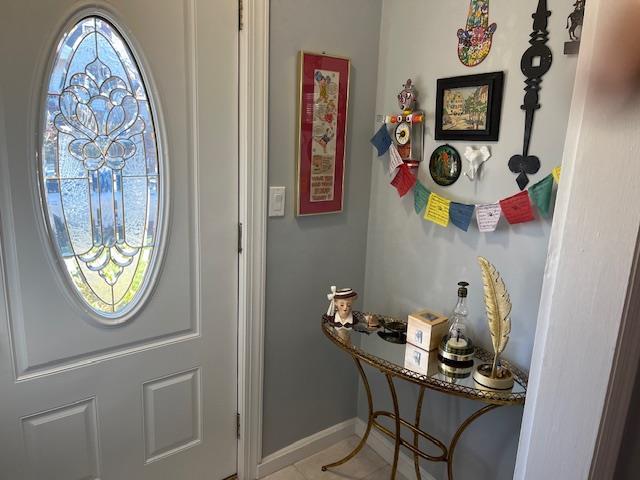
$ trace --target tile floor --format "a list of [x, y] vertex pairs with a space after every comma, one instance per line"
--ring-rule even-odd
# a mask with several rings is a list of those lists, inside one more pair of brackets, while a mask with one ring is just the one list
[[[335, 461], [345, 456], [354, 449], [360, 439], [356, 436], [352, 436], [330, 447], [325, 450], [285, 468], [265, 478], [264, 480], [346, 480], [350, 479], [367, 480], [389, 480], [390, 466], [382, 458], [369, 447], [365, 446], [355, 457], [345, 464], [326, 472], [321, 472], [321, 466]], [[404, 480], [402, 476], [398, 474], [397, 478]]]

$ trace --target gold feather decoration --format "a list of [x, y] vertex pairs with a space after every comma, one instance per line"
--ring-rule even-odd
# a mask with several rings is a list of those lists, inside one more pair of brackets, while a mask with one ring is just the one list
[[493, 265], [483, 257], [478, 257], [478, 262], [482, 271], [486, 309], [490, 333], [495, 354], [491, 372], [491, 377], [496, 379], [498, 360], [500, 355], [504, 350], [507, 344], [511, 330], [511, 321], [509, 316], [512, 308], [511, 301], [504, 282], [499, 273]]

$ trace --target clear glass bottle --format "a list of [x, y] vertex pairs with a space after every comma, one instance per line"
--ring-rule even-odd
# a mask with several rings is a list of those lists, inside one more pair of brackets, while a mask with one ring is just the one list
[[470, 376], [474, 363], [473, 359], [475, 348], [471, 340], [468, 335], [466, 323], [468, 314], [468, 309], [466, 303], [468, 282], [459, 282], [458, 295], [457, 303], [450, 317], [451, 324], [448, 333], [443, 337], [438, 350], [438, 369], [445, 379], [452, 382]]
[[467, 322], [468, 310], [466, 302], [468, 291], [467, 292], [468, 283], [463, 281], [458, 283], [458, 300], [450, 319], [451, 323], [447, 337], [447, 346], [456, 349], [464, 349], [471, 345], [471, 342], [468, 336], [466, 324]]
[[458, 295], [457, 303], [450, 317], [451, 324], [448, 332], [443, 338], [438, 350], [438, 369], [445, 379], [452, 382], [470, 376], [474, 363], [473, 358], [475, 350], [474, 346], [468, 335], [466, 323], [468, 314], [468, 309], [466, 303], [468, 282], [459, 282]]

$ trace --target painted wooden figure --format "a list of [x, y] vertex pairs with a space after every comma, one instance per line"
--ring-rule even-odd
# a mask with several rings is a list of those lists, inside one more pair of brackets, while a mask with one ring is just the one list
[[336, 327], [350, 328], [357, 322], [354, 318], [354, 313], [352, 309], [353, 303], [357, 298], [357, 293], [350, 288], [337, 289], [335, 286], [331, 286], [331, 292], [326, 297], [331, 301], [327, 313], [328, 317], [333, 317], [333, 322]]

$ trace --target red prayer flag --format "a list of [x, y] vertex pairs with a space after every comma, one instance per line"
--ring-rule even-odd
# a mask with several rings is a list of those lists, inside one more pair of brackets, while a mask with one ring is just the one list
[[509, 224], [515, 224], [528, 222], [534, 220], [534, 218], [528, 191], [526, 190], [517, 194], [502, 200], [499, 202], [503, 213]]
[[398, 171], [391, 183], [397, 190], [401, 198], [412, 189], [416, 182], [417, 178], [410, 170], [408, 166], [403, 163], [398, 169]]

